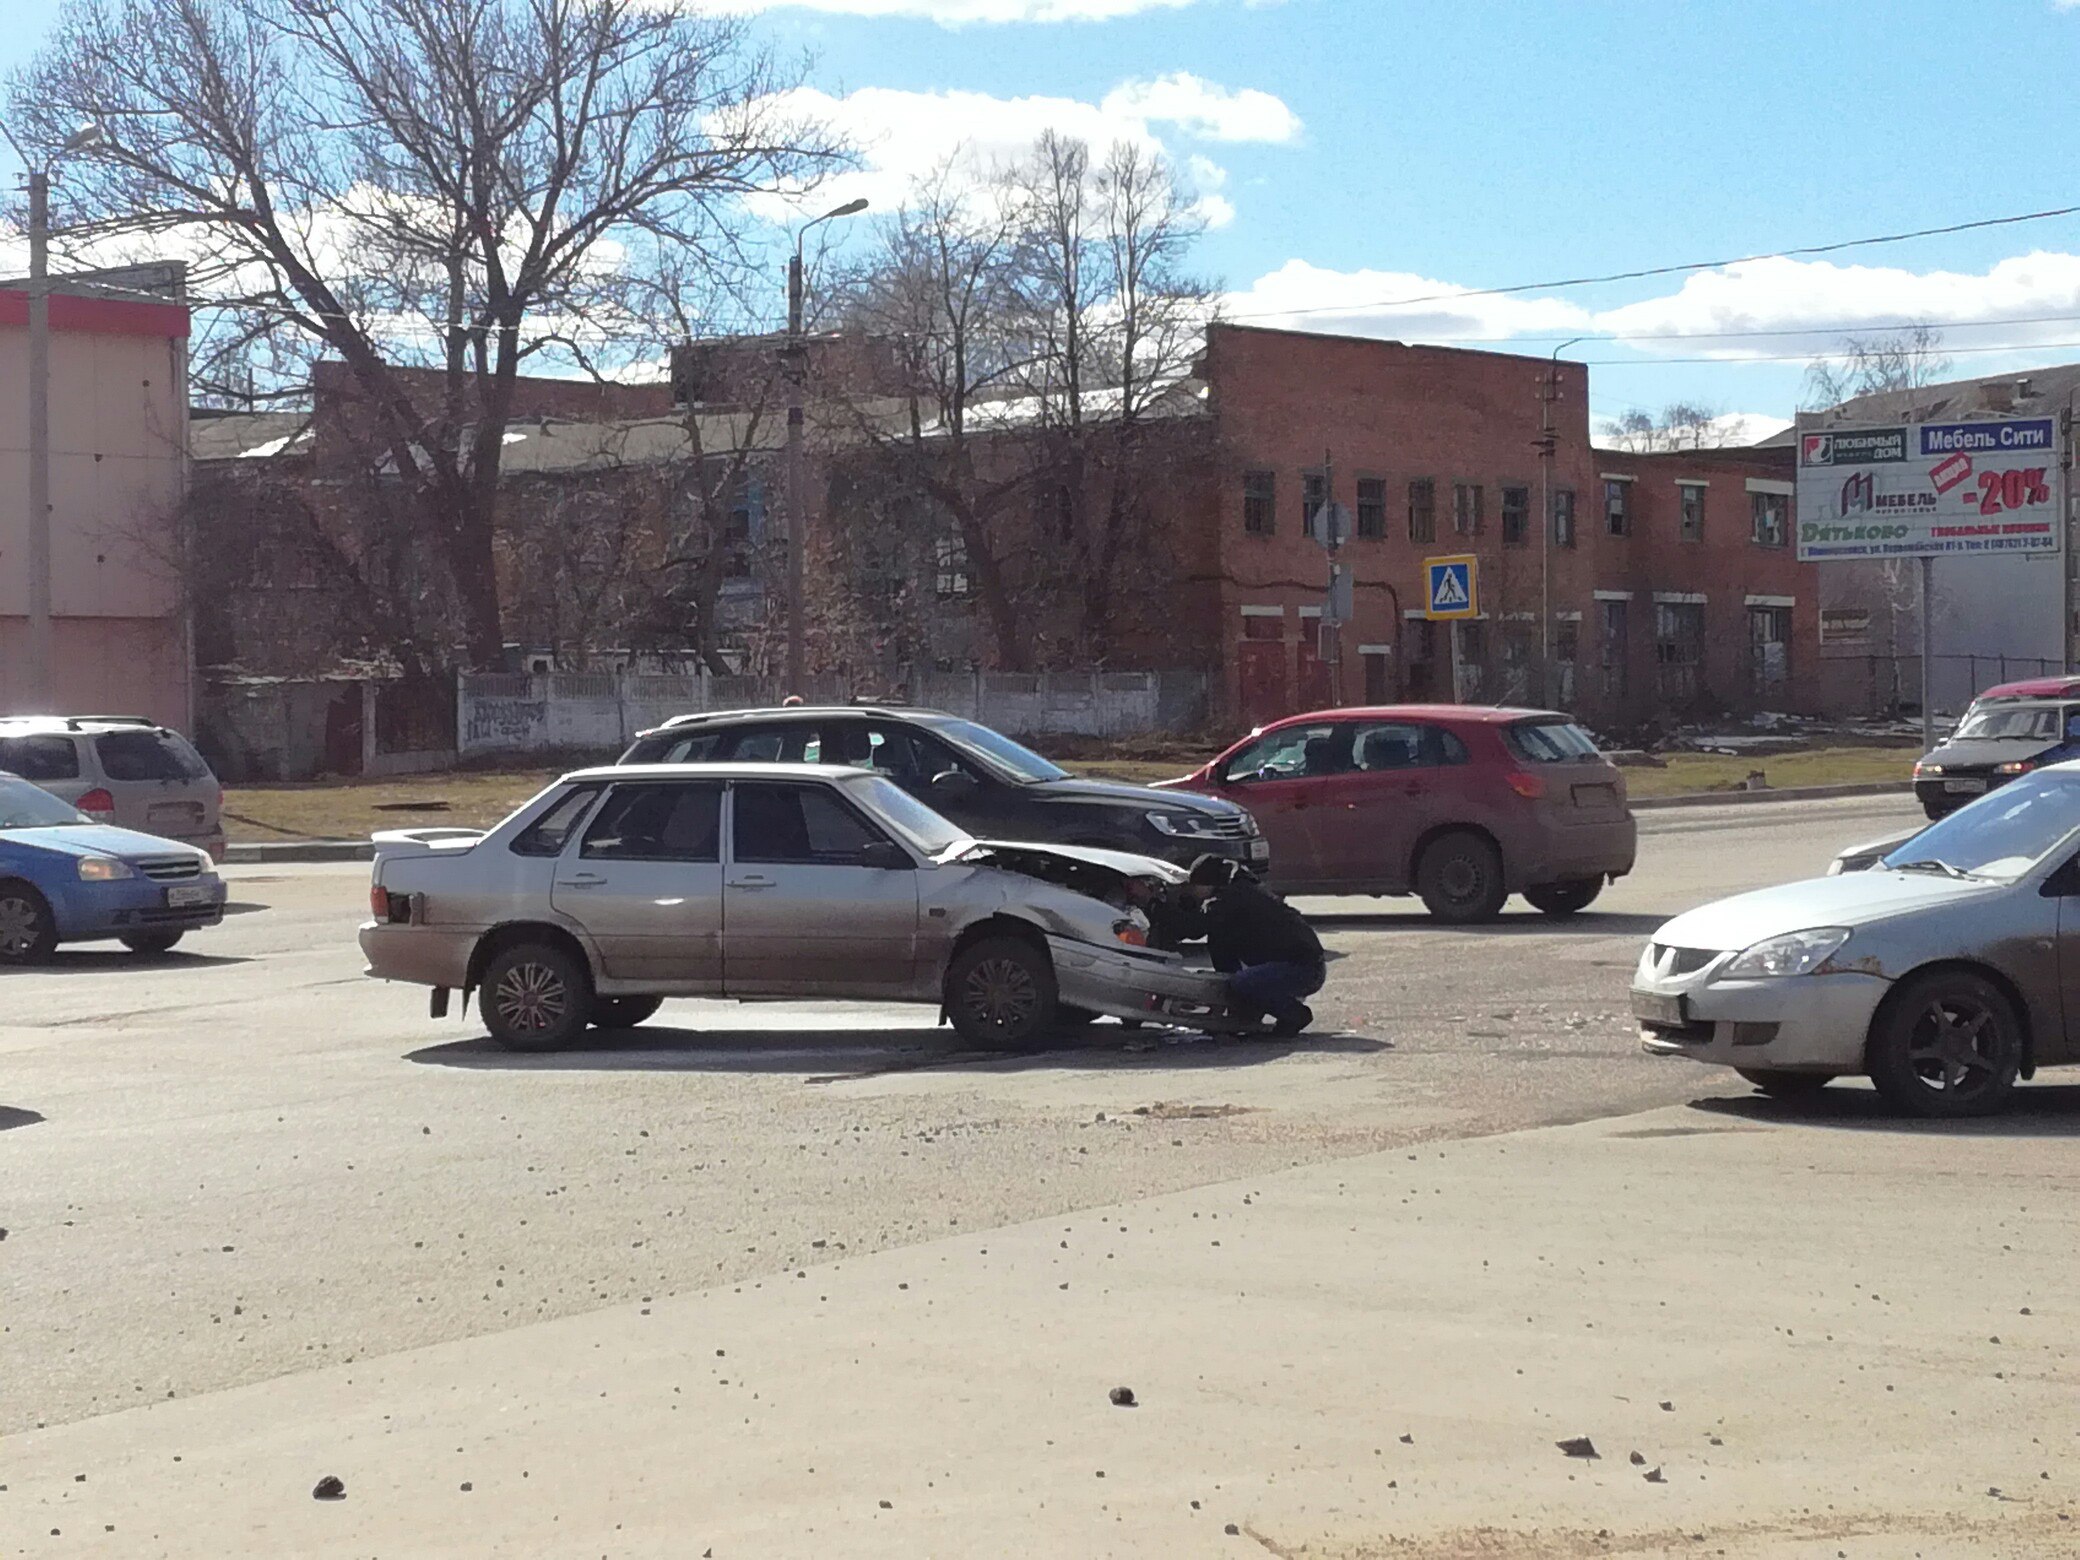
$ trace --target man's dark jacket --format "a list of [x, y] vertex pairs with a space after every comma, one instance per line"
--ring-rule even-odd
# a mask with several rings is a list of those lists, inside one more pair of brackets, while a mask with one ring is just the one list
[[1205, 919], [1209, 953], [1215, 969], [1228, 974], [1246, 965], [1267, 963], [1320, 964], [1324, 962], [1323, 946], [1303, 916], [1253, 882], [1240, 879], [1220, 887], [1205, 907]]

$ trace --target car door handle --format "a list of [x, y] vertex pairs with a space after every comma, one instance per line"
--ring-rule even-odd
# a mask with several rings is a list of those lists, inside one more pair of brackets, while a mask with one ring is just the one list
[[753, 876], [729, 881], [727, 885], [731, 889], [754, 890], [763, 890], [776, 886], [772, 879], [762, 876]]
[[556, 887], [586, 888], [604, 885], [607, 881], [606, 875], [594, 873], [577, 873], [557, 880]]

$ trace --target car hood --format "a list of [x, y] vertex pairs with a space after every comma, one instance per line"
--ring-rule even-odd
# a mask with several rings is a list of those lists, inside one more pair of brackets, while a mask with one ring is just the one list
[[111, 825], [82, 824], [0, 831], [0, 838], [12, 843], [49, 850], [53, 853], [78, 857], [98, 855], [133, 860], [172, 853], [187, 856], [198, 854], [193, 845]]
[[972, 841], [955, 859], [964, 859], [977, 849], [982, 849], [1066, 859], [1106, 868], [1126, 876], [1155, 877], [1172, 884], [1185, 881], [1186, 871], [1169, 862], [1136, 854], [1099, 848], [989, 839]]
[[1833, 926], [1856, 927], [1916, 911], [1997, 895], [2011, 888], [2011, 884], [1953, 879], [1931, 874], [1877, 870], [1807, 880], [1735, 896], [1700, 907], [1666, 922], [1653, 936], [1654, 943], [1697, 950], [1724, 951], [1743, 949], [1769, 938], [1806, 929]]
[[1945, 767], [1990, 767], [2003, 763], [2028, 759], [2060, 745], [2057, 741], [2031, 737], [1994, 739], [1961, 739], [1940, 744], [1924, 757], [1923, 763]]
[[[1078, 776], [1043, 782], [1027, 788], [1034, 796], [1060, 802], [1192, 812], [1217, 816], [1241, 816], [1244, 810], [1234, 803], [1193, 793]], [[1162, 782], [1165, 787], [1177, 782]]]

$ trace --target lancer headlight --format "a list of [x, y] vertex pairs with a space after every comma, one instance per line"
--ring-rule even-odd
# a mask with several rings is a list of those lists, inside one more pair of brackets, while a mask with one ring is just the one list
[[1719, 972], [1719, 978], [1772, 978], [1808, 975], [1818, 970], [1850, 940], [1851, 929], [1833, 927], [1804, 930], [1764, 940], [1744, 950]]
[[131, 878], [135, 875], [131, 866], [116, 858], [101, 856], [86, 856], [78, 859], [77, 866], [78, 878], [83, 881], [113, 881]]
[[1216, 836], [1219, 831], [1219, 820], [1209, 815], [1194, 813], [1151, 811], [1145, 815], [1149, 824], [1159, 832], [1169, 836], [1195, 838]]

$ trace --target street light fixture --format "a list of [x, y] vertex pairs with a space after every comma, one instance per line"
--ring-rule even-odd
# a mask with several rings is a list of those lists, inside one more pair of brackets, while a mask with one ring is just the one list
[[30, 713], [57, 708], [53, 679], [53, 581], [50, 485], [48, 255], [50, 173], [64, 156], [105, 142], [105, 132], [97, 122], [81, 124], [43, 163], [35, 163], [3, 125], [0, 129], [26, 165], [29, 202], [28, 334], [29, 472], [27, 556], [28, 596], [27, 709]]
[[822, 223], [859, 214], [869, 208], [867, 198], [854, 199], [803, 224], [797, 231], [788, 271], [788, 318], [786, 352], [787, 418], [784, 480], [788, 521], [788, 545], [786, 586], [788, 626], [787, 685], [790, 694], [799, 695], [805, 681], [805, 630], [803, 618], [803, 560], [807, 531], [802, 476], [806, 363], [803, 337], [804, 291], [803, 247], [808, 232]]

